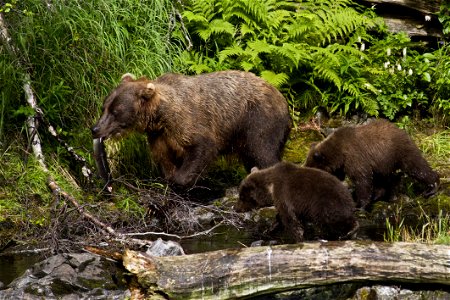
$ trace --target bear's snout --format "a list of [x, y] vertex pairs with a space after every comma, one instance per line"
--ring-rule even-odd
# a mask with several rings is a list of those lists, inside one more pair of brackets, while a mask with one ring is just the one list
[[98, 136], [96, 135], [98, 135], [100, 131], [100, 127], [98, 125], [94, 125], [91, 129], [92, 134], [94, 138], [98, 138]]

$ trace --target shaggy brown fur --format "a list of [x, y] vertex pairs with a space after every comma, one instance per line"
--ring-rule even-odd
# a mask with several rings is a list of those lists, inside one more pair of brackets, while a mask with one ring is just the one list
[[439, 184], [439, 175], [432, 170], [418, 148], [410, 138], [407, 133], [388, 121], [379, 119], [365, 125], [342, 127], [337, 130], [320, 143], [312, 145], [306, 161], [305, 166], [319, 168], [335, 175], [342, 180], [348, 175], [354, 186], [357, 205], [364, 209], [372, 201], [390, 193], [398, 179], [397, 171], [401, 170], [416, 180], [426, 185], [425, 196], [430, 196], [437, 191]]
[[291, 126], [286, 100], [277, 89], [253, 74], [239, 71], [223, 71], [195, 76], [187, 76], [175, 74], [166, 74], [154, 80], [143, 78], [136, 80], [126, 74], [117, 88], [104, 101], [102, 117], [92, 129], [93, 138], [104, 138], [121, 136], [128, 131], [139, 131], [147, 134], [153, 156], [167, 179], [179, 185], [192, 185], [201, 173], [219, 154], [232, 152], [238, 154], [248, 171], [255, 166], [262, 168], [270, 166], [280, 161], [282, 152]]
[[355, 232], [358, 227], [358, 223], [353, 214], [355, 208], [350, 192], [337, 178], [326, 172], [311, 168], [298, 167], [291, 163], [281, 162], [269, 168], [254, 171], [244, 179], [239, 188], [239, 199], [235, 208], [238, 213], [261, 207], [275, 205], [284, 228], [291, 232], [296, 241], [301, 242], [303, 238], [305, 225], [310, 222], [314, 224], [319, 236], [323, 238], [336, 239], [349, 236]]

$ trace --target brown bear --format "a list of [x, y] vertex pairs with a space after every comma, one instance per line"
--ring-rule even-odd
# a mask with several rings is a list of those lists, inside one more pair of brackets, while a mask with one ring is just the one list
[[129, 73], [123, 76], [121, 82], [107, 97], [104, 102], [102, 115], [97, 123], [91, 129], [94, 138], [106, 139], [110, 137], [120, 137], [130, 131], [146, 132], [151, 149], [153, 158], [159, 165], [166, 179], [181, 186], [192, 185], [211, 162], [220, 154], [235, 153], [239, 156], [248, 171], [254, 166], [264, 168], [279, 162], [291, 127], [291, 122], [286, 100], [278, 90], [252, 73], [239, 71], [222, 71], [213, 73], [191, 76], [169, 73], [150, 81], [145, 77], [135, 80]]
[[354, 186], [357, 205], [363, 209], [372, 202], [383, 196], [390, 194], [394, 186], [399, 180], [398, 169], [414, 179], [426, 185], [425, 196], [430, 196], [437, 191], [439, 184], [439, 175], [433, 171], [417, 147], [406, 132], [400, 129], [394, 124], [386, 120], [378, 119], [364, 125], [340, 127], [320, 143], [312, 144], [304, 166], [322, 169], [336, 176], [343, 181], [347, 175]]
[[293, 238], [298, 242], [303, 241], [305, 225], [312, 222], [316, 230], [316, 234], [321, 238], [334, 239], [346, 238], [352, 235], [358, 227], [358, 223], [354, 215], [355, 206], [349, 190], [334, 176], [319, 169], [300, 167], [288, 162], [280, 162], [271, 167], [262, 170], [254, 169], [241, 183], [239, 189], [239, 198], [235, 206], [236, 212], [244, 212], [252, 209], [274, 205], [277, 211], [283, 227], [291, 233]]

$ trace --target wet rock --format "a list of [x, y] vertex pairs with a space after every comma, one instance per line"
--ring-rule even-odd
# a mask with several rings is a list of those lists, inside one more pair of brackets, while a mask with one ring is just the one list
[[368, 299], [373, 300], [389, 300], [393, 299], [412, 300], [430, 299], [437, 300], [445, 300], [450, 299], [450, 293], [442, 291], [414, 291], [406, 289], [403, 289], [397, 286], [384, 286], [376, 285], [371, 287], [363, 287], [357, 290], [355, 296], [351, 299], [356, 300], [364, 300]]
[[154, 256], [174, 256], [183, 255], [185, 254], [183, 249], [179, 243], [172, 241], [164, 241], [160, 238], [157, 239], [157, 240], [153, 242], [151, 246], [147, 249], [146, 254]]
[[0, 299], [28, 299], [30, 300], [39, 299], [123, 299], [130, 296], [130, 292], [127, 289], [123, 275], [123, 270], [120, 265], [113, 261], [88, 253], [73, 253], [71, 254], [62, 254], [56, 255], [36, 264], [25, 272], [22, 276], [16, 279], [8, 285], [7, 289], [0, 291]]

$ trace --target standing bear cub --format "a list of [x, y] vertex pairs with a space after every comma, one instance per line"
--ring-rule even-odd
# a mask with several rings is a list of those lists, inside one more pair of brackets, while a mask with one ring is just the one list
[[350, 192], [337, 178], [330, 174], [318, 169], [299, 167], [291, 163], [281, 162], [264, 170], [253, 170], [241, 183], [239, 189], [239, 198], [235, 207], [236, 212], [244, 212], [252, 209], [274, 205], [284, 228], [292, 233], [293, 238], [298, 242], [303, 241], [305, 225], [312, 222], [316, 232], [321, 238], [338, 239], [351, 236], [358, 228], [358, 223], [353, 213], [355, 208]]
[[406, 132], [386, 120], [378, 119], [365, 125], [341, 127], [320, 143], [312, 145], [304, 166], [322, 169], [336, 176], [343, 181], [346, 175], [354, 185], [356, 202], [359, 207], [364, 208], [372, 201], [377, 200], [381, 197], [391, 193], [398, 178], [397, 171], [401, 170], [416, 180], [426, 185], [425, 196], [430, 196], [437, 191], [439, 184], [439, 175], [432, 170], [418, 148], [410, 138]]
[[103, 140], [112, 137], [120, 137], [131, 130], [147, 134], [153, 157], [166, 179], [181, 186], [192, 185], [206, 168], [218, 155], [232, 152], [238, 154], [248, 171], [254, 166], [262, 168], [268, 167], [280, 161], [283, 149], [291, 127], [291, 123], [286, 100], [278, 90], [252, 73], [237, 71], [223, 71], [193, 76], [187, 76], [169, 73], [153, 80], [142, 78], [136, 80], [129, 74], [124, 75], [121, 82], [104, 101], [102, 116], [92, 128], [93, 137]]

